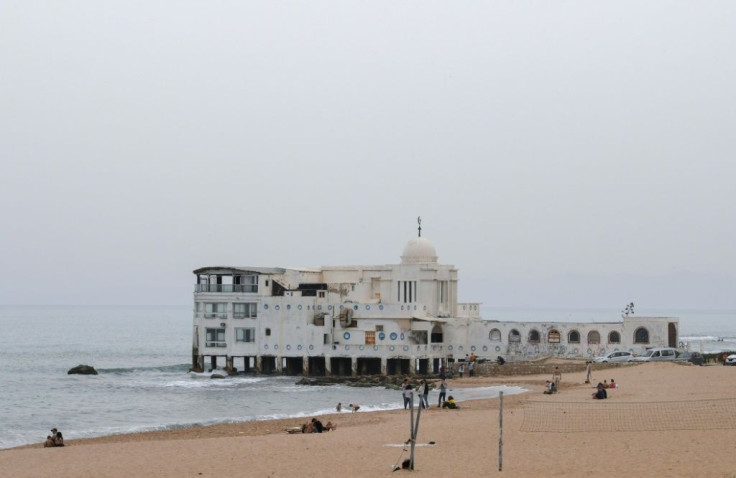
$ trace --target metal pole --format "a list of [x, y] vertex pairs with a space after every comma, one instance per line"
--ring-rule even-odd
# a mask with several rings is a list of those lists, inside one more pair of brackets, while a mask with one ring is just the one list
[[415, 445], [414, 424], [414, 392], [412, 389], [410, 392], [410, 402], [409, 407], [411, 420], [410, 421], [410, 468], [408, 469], [413, 470], [413, 465]]
[[498, 470], [502, 472], [503, 460], [502, 450], [503, 448], [503, 394], [502, 390], [499, 394], [499, 440], [498, 447], [499, 445], [498, 454]]
[[423, 407], [421, 403], [422, 398], [420, 394], [420, 406], [417, 412], [416, 424], [413, 430], [411, 445], [410, 464], [410, 470], [414, 470], [414, 455], [416, 440], [418, 434], [418, 430], [420, 421], [421, 413]]

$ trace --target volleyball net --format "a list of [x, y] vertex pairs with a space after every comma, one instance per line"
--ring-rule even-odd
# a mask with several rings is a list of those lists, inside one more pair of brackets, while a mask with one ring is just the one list
[[581, 432], [696, 430], [721, 429], [736, 429], [736, 398], [723, 399], [682, 401], [642, 402], [619, 402], [608, 400], [593, 400], [587, 402], [522, 401], [523, 417], [521, 431], [534, 432], [558, 432], [562, 433]]

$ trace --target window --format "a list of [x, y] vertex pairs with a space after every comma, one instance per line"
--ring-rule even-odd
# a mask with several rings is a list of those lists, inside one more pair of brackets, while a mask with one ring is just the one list
[[205, 318], [220, 318], [222, 319], [227, 318], [227, 303], [205, 303]]
[[233, 316], [235, 319], [252, 318], [257, 318], [257, 303], [233, 303]]
[[548, 336], [548, 343], [560, 343], [561, 339], [561, 337], [560, 332], [555, 329], [553, 329], [549, 331]]
[[375, 345], [375, 331], [366, 331], [365, 334], [365, 345]]
[[499, 329], [495, 329], [495, 328], [490, 331], [489, 336], [490, 341], [496, 342], [500, 342], [501, 340], [501, 333]]
[[398, 302], [409, 303], [413, 303], [417, 301], [417, 286], [416, 281], [398, 281], [398, 296], [397, 298]]
[[225, 338], [225, 328], [206, 328], [206, 347], [226, 347]]
[[617, 331], [612, 331], [609, 335], [609, 343], [614, 344], [619, 344], [620, 342], [620, 335]]
[[320, 298], [325, 298], [325, 291], [318, 291], [317, 293], [317, 297]]
[[588, 344], [600, 344], [600, 336], [599, 332], [595, 331], [590, 331], [588, 334], [587, 340]]
[[265, 328], [265, 336], [270, 336], [271, 334], [271, 329], [269, 328]]
[[648, 331], [645, 327], [640, 327], [635, 330], [634, 337], [634, 343], [639, 344], [644, 344], [649, 343], [649, 336]]
[[233, 292], [237, 292], [258, 293], [258, 275], [241, 275], [239, 276], [235, 276], [234, 279], [235, 283], [233, 287]]
[[236, 336], [236, 342], [251, 343], [255, 343], [255, 328], [235, 328]]
[[520, 343], [521, 340], [521, 336], [518, 330], [514, 329], [512, 329], [509, 333], [509, 342], [512, 343]]
[[568, 337], [568, 342], [571, 343], [580, 343], [580, 334], [577, 330], [573, 330], [569, 332]]
[[384, 326], [382, 325], [376, 325], [375, 327], [375, 331], [378, 332], [382, 332], [384, 330]]
[[529, 333], [528, 342], [534, 344], [538, 344], [540, 341], [540, 335], [539, 333], [536, 329], [532, 329]]

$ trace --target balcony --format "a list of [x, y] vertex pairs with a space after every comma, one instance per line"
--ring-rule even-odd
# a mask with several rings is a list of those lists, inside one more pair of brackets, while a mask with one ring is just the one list
[[258, 284], [195, 284], [195, 293], [258, 293]]

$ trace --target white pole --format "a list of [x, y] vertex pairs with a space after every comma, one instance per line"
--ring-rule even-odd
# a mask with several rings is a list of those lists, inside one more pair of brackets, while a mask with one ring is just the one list
[[499, 431], [498, 468], [499, 471], [502, 471], [503, 459], [502, 453], [503, 445], [503, 394], [502, 390], [499, 394]]

